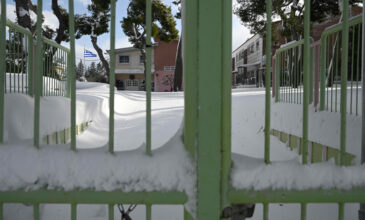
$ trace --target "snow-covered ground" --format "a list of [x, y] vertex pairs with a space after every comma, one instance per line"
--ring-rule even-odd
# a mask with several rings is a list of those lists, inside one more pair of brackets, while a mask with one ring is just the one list
[[[68, 151], [68, 145], [44, 147], [39, 153], [30, 147], [33, 128], [33, 100], [24, 95], [16, 94], [6, 95], [5, 131], [7, 144], [1, 148], [0, 159], [0, 186], [2, 190], [24, 187], [37, 188], [47, 181], [50, 187], [63, 187], [67, 189], [92, 187], [107, 190], [121, 188], [125, 190], [177, 190], [186, 192], [190, 197], [193, 193], [194, 172], [191, 163], [183, 148], [179, 131], [183, 117], [183, 93], [152, 93], [152, 136], [153, 160], [143, 154], [143, 145], [145, 138], [145, 92], [136, 92], [118, 91], [115, 96], [115, 143], [116, 157], [112, 159], [105, 153], [108, 140], [109, 94], [109, 85], [97, 83], [77, 83], [77, 122], [93, 121], [83, 134], [77, 135], [77, 147], [81, 152], [80, 156]], [[232, 146], [234, 166], [232, 177], [233, 185], [238, 188], [253, 187], [265, 187], [265, 183], [253, 185], [259, 181], [261, 172], [266, 173], [269, 183], [287, 188], [296, 188], [290, 179], [292, 172], [308, 172], [315, 177], [327, 171], [334, 171], [334, 163], [330, 162], [314, 167], [300, 167], [300, 159], [296, 153], [291, 151], [275, 137], [271, 137], [271, 160], [276, 162], [270, 167], [265, 168], [262, 164], [264, 152], [264, 89], [233, 89], [232, 98]], [[41, 134], [69, 127], [69, 101], [62, 97], [47, 97], [42, 99], [41, 106], [42, 115], [41, 122]], [[272, 113], [272, 126], [301, 136], [301, 105], [273, 104]], [[345, 175], [362, 173], [363, 167], [356, 167], [349, 171], [343, 171], [337, 176], [328, 176], [316, 182], [305, 181], [306, 175], [293, 179], [299, 188], [308, 188], [323, 184], [339, 186], [344, 183], [357, 184], [365, 183], [362, 177], [358, 179]], [[326, 130], [327, 138], [321, 138], [314, 132], [310, 133], [310, 137], [328, 140], [338, 138], [337, 121], [328, 123], [322, 120], [330, 118], [329, 113], [317, 113], [313, 110], [310, 115], [316, 118], [311, 123], [320, 122], [312, 127], [318, 131]], [[270, 212], [271, 219], [296, 219], [292, 216], [299, 216], [299, 205], [272, 205]], [[40, 219], [69, 219], [69, 206], [55, 205], [43, 205]], [[183, 219], [182, 206], [155, 206], [152, 215], [155, 219]], [[7, 204], [4, 208], [5, 219], [28, 219], [32, 212], [32, 207], [28, 206]], [[105, 219], [107, 215], [106, 206], [79, 206], [79, 219]], [[335, 219], [327, 213], [337, 213], [337, 206], [333, 205], [321, 206], [317, 205], [308, 211], [311, 219]], [[357, 204], [346, 207], [346, 213], [351, 213], [344, 219], [357, 219]], [[145, 219], [143, 206], [139, 206], [134, 213], [134, 219]], [[258, 205], [253, 219], [262, 219], [262, 206]], [[348, 138], [357, 139], [355, 145], [361, 141], [356, 132]], [[350, 127], [356, 125], [358, 119], [348, 121]], [[245, 176], [248, 171], [252, 171], [252, 179]], [[348, 177], [348, 182], [341, 181], [341, 177]], [[126, 179], [133, 179], [132, 183], [126, 183]], [[56, 157], [61, 154], [66, 155], [61, 159]], [[116, 220], [120, 217], [116, 209]]]

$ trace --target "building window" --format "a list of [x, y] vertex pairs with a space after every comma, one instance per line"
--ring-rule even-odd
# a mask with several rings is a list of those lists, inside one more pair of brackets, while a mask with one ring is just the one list
[[256, 43], [256, 51], [258, 51], [260, 46], [260, 42], [258, 40]]
[[140, 55], [140, 62], [139, 60], [140, 64], [142, 64], [144, 63], [143, 57], [144, 56]]
[[175, 70], [175, 66], [164, 66], [164, 71], [174, 71]]
[[250, 45], [250, 51], [249, 49], [250, 53], [254, 53], [254, 43]]
[[133, 80], [133, 86], [138, 86], [139, 82], [138, 84], [138, 80]]
[[129, 62], [129, 56], [119, 56], [119, 63], [126, 64], [130, 63]]

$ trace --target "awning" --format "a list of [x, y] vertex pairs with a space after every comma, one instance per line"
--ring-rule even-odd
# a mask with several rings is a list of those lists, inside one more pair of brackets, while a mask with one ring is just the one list
[[249, 67], [259, 65], [261, 64], [261, 61], [258, 61], [258, 62], [246, 64], [243, 64], [239, 66], [237, 66], [238, 68], [241, 67]]

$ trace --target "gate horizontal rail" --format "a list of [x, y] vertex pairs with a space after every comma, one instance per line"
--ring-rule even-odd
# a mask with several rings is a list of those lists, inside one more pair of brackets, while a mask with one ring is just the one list
[[185, 204], [187, 201], [187, 197], [185, 193], [179, 192], [133, 192], [111, 191], [82, 190], [65, 191], [51, 190], [43, 189], [45, 190], [26, 191], [20, 190], [14, 191], [0, 192], [0, 203], [69, 203], [92, 204], [122, 204], [120, 203], [129, 204]]

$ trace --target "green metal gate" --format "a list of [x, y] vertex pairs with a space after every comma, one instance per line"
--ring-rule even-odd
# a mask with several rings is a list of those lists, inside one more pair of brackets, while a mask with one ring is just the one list
[[[197, 178], [196, 189], [196, 219], [221, 219], [221, 211], [232, 204], [261, 203], [264, 208], [263, 219], [269, 219], [268, 213], [269, 203], [298, 203], [301, 207], [301, 220], [306, 219], [307, 203], [338, 203], [338, 219], [344, 219], [344, 203], [365, 203], [365, 187], [346, 189], [325, 189], [289, 190], [268, 188], [264, 190], [236, 189], [231, 186], [231, 64], [232, 0], [185, 0], [183, 4], [184, 19], [183, 23], [185, 88], [184, 142], [185, 148], [196, 163]], [[46, 203], [62, 203], [71, 205], [71, 220], [77, 219], [77, 204], [108, 204], [108, 220], [114, 219], [114, 206], [121, 203], [128, 204], [144, 204], [146, 208], [146, 219], [151, 220], [151, 206], [158, 204], [185, 204], [189, 198], [185, 193], [176, 191], [156, 192], [136, 191], [136, 192], [84, 190], [32, 190], [19, 189], [15, 191], [0, 191], [0, 219], [3, 218], [3, 203], [31, 203], [34, 208], [34, 220], [40, 219], [39, 205]], [[310, 53], [310, 0], [305, 0], [305, 31], [303, 43], [303, 141], [302, 150], [303, 164], [307, 164], [308, 146], [308, 120]], [[84, 152], [77, 152], [76, 139], [75, 45], [74, 0], [69, 0], [70, 50], [67, 50], [68, 82], [67, 96], [71, 98], [71, 139], [70, 150], [79, 155]], [[153, 158], [151, 147], [151, 61], [151, 0], [147, 0], [146, 9], [147, 36], [146, 49], [147, 62], [146, 95], [146, 155]], [[347, 58], [349, 29], [348, 8], [348, 0], [345, 0], [342, 33], [342, 56], [341, 85], [342, 91], [346, 91], [347, 82]], [[109, 157], [114, 158], [114, 104], [115, 60], [110, 60], [110, 110], [109, 133]], [[0, 43], [0, 141], [3, 141], [4, 102], [6, 65], [4, 61], [6, 54], [5, 45]], [[270, 83], [266, 83], [265, 130], [265, 147], [264, 162], [270, 167]], [[266, 0], [267, 17], [266, 44], [267, 49], [265, 82], [271, 82], [271, 16], [272, 0]], [[346, 149], [346, 93], [341, 91], [341, 154], [340, 161], [343, 166]], [[36, 86], [34, 90], [35, 109], [34, 114], [34, 147], [40, 148], [39, 139], [39, 109], [42, 86]], [[42, 39], [41, 20], [37, 21], [37, 71], [47, 67], [43, 61], [43, 45], [47, 42]], [[110, 56], [115, 58], [115, 16], [116, 0], [111, 0], [111, 45]], [[6, 39], [6, 0], [1, 0], [0, 39]], [[35, 82], [42, 82], [42, 77], [38, 72], [34, 72]], [[38, 15], [42, 14], [42, 0], [38, 0]], [[184, 219], [193, 219], [192, 214], [185, 210]]]

